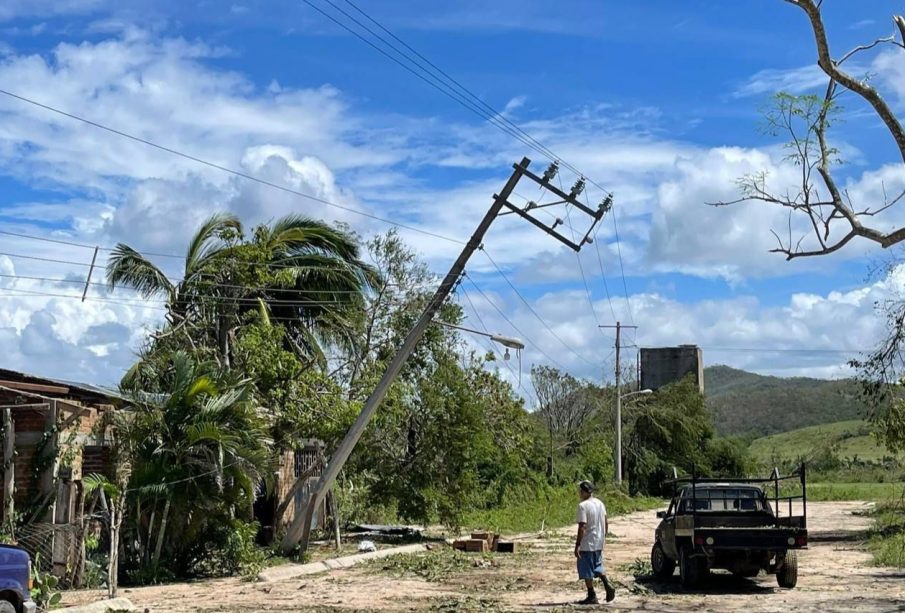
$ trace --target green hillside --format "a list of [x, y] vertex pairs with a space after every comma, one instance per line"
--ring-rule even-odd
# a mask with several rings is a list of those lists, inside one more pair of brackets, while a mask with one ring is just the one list
[[837, 456], [841, 459], [851, 460], [856, 459], [878, 461], [890, 455], [870, 434], [870, 425], [858, 419], [808, 427], [756, 439], [750, 444], [750, 450], [755, 459], [766, 465], [777, 460], [791, 460], [812, 455], [814, 451], [832, 446]]
[[824, 380], [799, 377], [785, 378], [760, 375], [723, 366], [705, 368], [704, 379], [707, 404], [713, 413], [716, 427], [720, 434], [764, 436], [816, 425], [863, 418], [867, 412], [859, 397], [857, 384], [851, 380]]

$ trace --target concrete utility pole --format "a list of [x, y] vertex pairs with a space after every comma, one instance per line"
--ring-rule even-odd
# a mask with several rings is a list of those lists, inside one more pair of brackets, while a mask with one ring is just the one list
[[609, 325], [601, 325], [600, 328], [616, 329], [615, 354], [615, 380], [616, 402], [616, 425], [615, 474], [615, 480], [617, 485], [622, 484], [622, 426], [621, 407], [622, 403], [621, 388], [621, 332], [623, 328], [637, 329], [637, 326], [625, 326], [617, 321], [615, 326]]
[[[609, 209], [612, 203], [612, 196], [608, 196], [595, 211], [580, 203], [577, 197], [584, 188], [584, 178], [578, 180], [569, 195], [549, 183], [558, 170], [558, 164], [552, 164], [542, 178], [527, 170], [531, 160], [523, 158], [499, 194], [494, 196], [493, 203], [434, 294], [424, 311], [406, 337], [354, 423], [331, 458], [313, 491], [309, 496], [304, 511], [299, 510], [281, 544], [281, 549], [287, 553], [293, 552], [297, 544], [302, 554], [307, 550], [314, 514], [333, 484], [363, 433], [370, 419], [383, 400], [391, 384], [438, 311], [458, 282], [471, 255], [481, 247], [485, 234], [504, 207], [524, 218], [578, 252], [583, 243], [588, 242], [591, 231]], [[549, 227], [528, 214], [532, 203], [524, 210], [507, 201], [522, 177], [526, 177], [548, 190], [563, 198], [563, 204], [570, 204], [593, 218], [591, 227], [580, 245], [573, 242], [554, 230], [556, 226]]]

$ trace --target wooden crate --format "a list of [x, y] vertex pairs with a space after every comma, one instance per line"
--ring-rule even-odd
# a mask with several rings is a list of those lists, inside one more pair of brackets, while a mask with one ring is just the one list
[[502, 553], [516, 553], [517, 543], [510, 541], [497, 541], [495, 551]]
[[465, 551], [475, 553], [484, 553], [489, 551], [489, 546], [487, 541], [483, 539], [476, 539], [472, 538], [465, 541]]
[[460, 551], [466, 551], [466, 546], [467, 540], [454, 540], [452, 544], [452, 549]]

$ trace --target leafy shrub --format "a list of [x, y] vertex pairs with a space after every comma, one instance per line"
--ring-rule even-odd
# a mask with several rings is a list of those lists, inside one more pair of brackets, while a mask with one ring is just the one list
[[40, 556], [38, 554], [35, 559], [31, 572], [32, 582], [31, 596], [40, 610], [46, 611], [58, 606], [62, 599], [62, 595], [57, 589], [59, 581], [57, 577], [48, 572], [41, 572], [39, 569]]
[[203, 539], [204, 544], [203, 553], [196, 558], [195, 573], [205, 576], [226, 576], [231, 575], [256, 576], [265, 567], [266, 552], [256, 544], [256, 538], [260, 525], [256, 522], [245, 522], [235, 519], [224, 524], [219, 525], [208, 531], [207, 538]]

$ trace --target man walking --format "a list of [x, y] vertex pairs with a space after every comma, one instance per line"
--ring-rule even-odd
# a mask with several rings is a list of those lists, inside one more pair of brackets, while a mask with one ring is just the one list
[[579, 578], [585, 581], [588, 596], [577, 604], [599, 604], [594, 585], [594, 579], [599, 578], [604, 586], [607, 602], [611, 602], [615, 597], [615, 590], [607, 580], [603, 562], [603, 552], [608, 526], [605, 506], [602, 501], [593, 496], [593, 485], [588, 481], [582, 481], [579, 485], [579, 493], [581, 501], [578, 506], [577, 519], [578, 526], [575, 547], [575, 553]]

